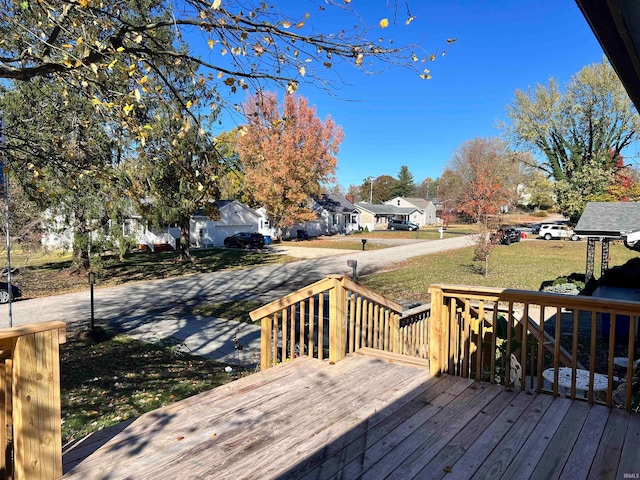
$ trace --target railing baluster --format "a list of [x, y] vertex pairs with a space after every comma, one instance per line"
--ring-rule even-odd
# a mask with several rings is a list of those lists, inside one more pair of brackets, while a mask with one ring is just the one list
[[631, 387], [634, 374], [635, 350], [635, 343], [636, 322], [638, 321], [638, 317], [632, 315], [630, 316], [629, 329], [628, 354], [626, 377], [625, 407], [626, 411], [631, 409], [632, 397], [633, 390]]
[[[596, 348], [597, 320], [597, 311], [592, 311], [591, 333], [590, 346], [590, 353], [589, 374], [591, 377], [591, 372], [595, 372]], [[593, 391], [589, 388], [588, 395], [588, 401], [591, 405], [593, 402]]]
[[[615, 333], [616, 329], [617, 313], [613, 312], [611, 315], [611, 327], [609, 340], [608, 363], [608, 382], [606, 396], [606, 400], [607, 406], [612, 407], [612, 391], [611, 387], [613, 383], [613, 359], [615, 355]], [[593, 384], [593, 373], [590, 373], [590, 378], [589, 382], [591, 387]]]
[[309, 305], [309, 329], [308, 348], [309, 356], [316, 359], [315, 352], [318, 343], [314, 336], [315, 334], [315, 323], [316, 325], [315, 316], [315, 302], [313, 296], [308, 299]]
[[508, 387], [511, 385], [511, 346], [512, 331], [513, 309], [513, 302], [508, 302], [507, 319], [506, 341], [505, 350], [506, 354], [504, 359], [505, 369], [505, 386]]
[[324, 357], [324, 293], [322, 292], [318, 294], [318, 342], [318, 357], [321, 361]]
[[[576, 378], [577, 362], [578, 345], [579, 321], [579, 315], [580, 311], [578, 309], [574, 309], [573, 316], [573, 328], [572, 351], [572, 378]], [[576, 389], [575, 382], [572, 382], [571, 389], [571, 398], [574, 399], [576, 398]]]
[[282, 322], [281, 355], [281, 363], [286, 361], [287, 350], [288, 326], [288, 321], [287, 308], [283, 308], [281, 314], [282, 312]]
[[295, 344], [296, 340], [295, 319], [295, 305], [291, 305], [290, 309], [289, 322], [289, 327], [290, 331], [289, 338], [289, 358], [295, 358]]
[[279, 324], [278, 326], [279, 317], [277, 312], [273, 314], [273, 335], [272, 347], [273, 349], [272, 354], [272, 358], [271, 362], [274, 367], [277, 363], [278, 350], [278, 346]]
[[[525, 303], [523, 313], [521, 320], [521, 333], [522, 331], [521, 339], [522, 347], [521, 354], [521, 366], [522, 370], [521, 379], [520, 389], [525, 391], [526, 387], [526, 376], [527, 368], [526, 370], [527, 350], [528, 329], [529, 307], [529, 303]], [[530, 373], [532, 377], [533, 374], [533, 363], [532, 361]]]
[[492, 324], [491, 348], [490, 355], [490, 383], [495, 383], [496, 365], [496, 359], [497, 337], [497, 329], [499, 310], [499, 303], [497, 300], [494, 305]]
[[349, 353], [353, 353], [356, 349], [355, 342], [355, 324], [356, 312], [355, 310], [356, 296], [354, 292], [350, 292], [349, 299], [349, 303], [350, 301], [348, 312], [349, 310]]
[[[555, 372], [554, 390], [553, 394], [557, 396], [559, 370], [560, 346], [560, 338], [562, 315], [561, 308], [556, 306], [556, 318], [554, 332], [554, 345], [553, 360], [552, 364]], [[571, 383], [573, 387], [575, 383], [575, 375], [573, 374]]]
[[[539, 393], [541, 392], [543, 384], [543, 378], [542, 373], [545, 367], [544, 363], [544, 338], [545, 340], [544, 331], [544, 322], [545, 304], [538, 305], [540, 309], [539, 316], [539, 323], [538, 327], [539, 331], [539, 336], [537, 357], [537, 381], [536, 392]], [[557, 391], [553, 394], [556, 395]]]
[[481, 300], [479, 308], [479, 312], [477, 324], [476, 351], [476, 380], [482, 380], [482, 357], [483, 351], [482, 347], [483, 333], [483, 327], [485, 312], [485, 302]]
[[299, 355], [301, 356], [305, 355], [305, 348], [306, 344], [305, 339], [306, 331], [305, 310], [306, 302], [307, 301], [303, 300], [298, 303], [299, 307], [299, 316], [298, 320], [299, 328]]

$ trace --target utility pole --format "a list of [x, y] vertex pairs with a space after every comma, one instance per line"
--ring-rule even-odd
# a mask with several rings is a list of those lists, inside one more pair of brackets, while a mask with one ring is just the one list
[[370, 185], [370, 194], [369, 203], [371, 204], [374, 202], [372, 202], [373, 184], [373, 177], [368, 177], [368, 178]]
[[7, 278], [8, 302], [8, 313], [9, 327], [12, 328], [12, 299], [11, 266], [11, 250], [9, 228], [10, 223], [9, 219], [8, 176], [8, 172], [6, 166], [6, 154], [5, 149], [6, 145], [5, 128], [5, 122], [4, 111], [0, 115], [0, 190], [4, 196], [5, 204], [5, 225], [7, 252]]

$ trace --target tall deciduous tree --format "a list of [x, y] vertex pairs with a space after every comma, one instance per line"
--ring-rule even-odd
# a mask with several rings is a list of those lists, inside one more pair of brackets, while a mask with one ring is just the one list
[[[196, 82], [208, 82], [232, 93], [249, 89], [260, 90], [265, 84], [276, 83], [292, 94], [304, 80], [328, 89], [340, 76], [331, 74], [338, 65], [345, 64], [368, 73], [381, 71], [390, 64], [408, 67], [422, 78], [431, 78], [426, 65], [437, 57], [436, 52], [426, 53], [419, 45], [403, 46], [384, 37], [390, 24], [388, 17], [409, 29], [415, 19], [407, 7], [406, 12], [393, 5], [390, 10], [380, 1], [379, 20], [370, 27], [352, 8], [351, 2], [330, 0], [306, 13], [287, 15], [278, 9], [275, 2], [259, 0], [132, 0], [76, 1], [4, 1], [0, 10], [0, 78], [27, 81], [37, 77], [60, 80], [94, 102], [103, 114], [116, 117], [132, 132], [144, 135], [144, 125], [134, 113], [157, 92], [171, 92], [184, 112], [194, 100], [175, 88], [170, 79], [161, 74], [165, 66], [179, 66]], [[220, 94], [214, 103], [233, 103], [225, 93]], [[315, 24], [334, 25], [335, 31], [321, 30]], [[442, 43], [447, 45], [456, 40], [450, 39]]]
[[245, 103], [245, 115], [247, 123], [239, 129], [237, 147], [245, 177], [245, 184], [251, 193], [255, 204], [265, 207], [272, 225], [278, 229], [291, 226], [295, 223], [315, 219], [315, 215], [308, 207], [309, 198], [318, 195], [322, 184], [333, 180], [337, 163], [336, 155], [343, 137], [342, 129], [328, 116], [323, 122], [317, 115], [316, 109], [308, 104], [307, 100], [301, 96], [287, 95], [281, 110], [277, 97], [273, 92], [249, 97]]
[[448, 166], [459, 180], [457, 204], [458, 210], [476, 221], [480, 221], [483, 216], [497, 213], [502, 206], [510, 204], [514, 200], [515, 188], [513, 179], [518, 171], [518, 166], [515, 161], [516, 156], [510, 152], [502, 141], [494, 138], [477, 138], [463, 144], [455, 153]]
[[415, 181], [413, 176], [409, 170], [408, 166], [402, 165], [399, 171], [397, 180], [394, 186], [392, 191], [394, 196], [401, 197], [410, 197], [414, 195], [416, 190]]
[[545, 159], [537, 166], [557, 181], [570, 181], [574, 175], [580, 175], [583, 168], [599, 168], [611, 170], [613, 166], [609, 160], [608, 151], [620, 152], [639, 138], [640, 118], [617, 76], [607, 61], [601, 63], [589, 65], [573, 76], [563, 92], [552, 78], [546, 86], [539, 84], [533, 89], [516, 91], [513, 103], [507, 107], [507, 115], [513, 124], [507, 129], [512, 139], [519, 144], [537, 150]]

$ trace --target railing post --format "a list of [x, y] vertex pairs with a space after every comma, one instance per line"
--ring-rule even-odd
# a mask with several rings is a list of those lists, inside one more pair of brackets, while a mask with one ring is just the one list
[[261, 361], [260, 359], [261, 371], [271, 367], [272, 336], [273, 322], [272, 317], [273, 316], [269, 315], [261, 319]]
[[429, 330], [428, 339], [429, 364], [430, 374], [434, 376], [440, 376], [442, 372], [443, 361], [442, 354], [443, 354], [442, 335], [443, 309], [443, 293], [441, 288], [429, 288], [429, 292], [431, 297], [431, 315], [429, 319], [428, 326]]
[[329, 361], [336, 362], [344, 358], [346, 321], [346, 312], [345, 291], [339, 279], [334, 279], [333, 286], [329, 293]]

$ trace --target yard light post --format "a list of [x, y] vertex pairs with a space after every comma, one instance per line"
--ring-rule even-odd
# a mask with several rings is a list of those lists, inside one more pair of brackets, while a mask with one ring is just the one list
[[355, 281], [357, 281], [357, 261], [355, 260], [347, 260], [347, 265], [352, 268], [353, 272], [352, 275], [352, 279]]
[[363, 239], [361, 240], [362, 244], [362, 248], [363, 252], [365, 250], [365, 246], [367, 242], [367, 239]]
[[90, 286], [90, 293], [91, 315], [91, 319], [90, 328], [92, 332], [94, 329], [94, 291], [95, 277], [95, 273], [93, 272], [89, 272], [88, 275], [88, 279]]

